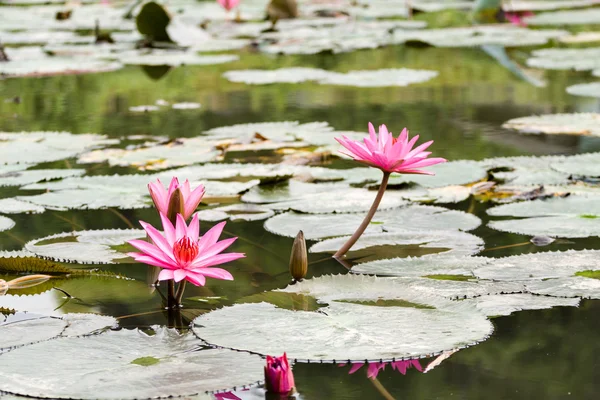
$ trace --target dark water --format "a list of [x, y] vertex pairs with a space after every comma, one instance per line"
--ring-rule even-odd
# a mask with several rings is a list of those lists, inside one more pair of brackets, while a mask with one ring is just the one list
[[[600, 110], [600, 101], [567, 95], [564, 87], [584, 80], [584, 75], [564, 72], [547, 74], [548, 86], [539, 89], [519, 80], [478, 49], [416, 49], [397, 47], [338, 55], [272, 57], [247, 53], [236, 63], [205, 67], [186, 67], [162, 71], [131, 67], [113, 73], [45, 78], [0, 80], [0, 99], [21, 98], [21, 104], [0, 101], [0, 131], [67, 131], [75, 133], [98, 133], [116, 137], [144, 134], [174, 137], [194, 137], [206, 129], [239, 123], [294, 120], [302, 122], [325, 121], [338, 130], [366, 131], [367, 122], [386, 123], [395, 133], [405, 126], [422, 137], [435, 140], [434, 153], [450, 160], [519, 155], [570, 154], [600, 150], [600, 139], [562, 136], [521, 136], [499, 128], [507, 119], [534, 114]], [[375, 382], [367, 378], [364, 369], [348, 376], [349, 368], [328, 364], [298, 364], [294, 369], [299, 390], [305, 399], [374, 399], [378, 398], [451, 399], [593, 399], [600, 388], [597, 336], [599, 303], [587, 300], [580, 307], [516, 313], [512, 316], [495, 319], [496, 332], [487, 342], [459, 352], [427, 375], [410, 368], [405, 376], [386, 368]], [[147, 286], [145, 265], [121, 264], [102, 268], [136, 279], [132, 281], [83, 277], [53, 283], [73, 298], [54, 290], [33, 296], [3, 296], [0, 306], [43, 313], [94, 312], [118, 316], [122, 327], [135, 327], [169, 323], [158, 294]], [[292, 240], [267, 233], [260, 222], [227, 222], [226, 235], [240, 236], [234, 250], [246, 253], [247, 257], [228, 266], [235, 278], [232, 282], [209, 280], [204, 288], [187, 287], [183, 325], [199, 314], [268, 290], [285, 287], [289, 283], [288, 262]], [[440, 70], [440, 76], [426, 83], [402, 88], [349, 88], [311, 84], [251, 86], [230, 83], [219, 76], [229, 69], [290, 67], [311, 66], [341, 71], [375, 68], [407, 67]], [[0, 234], [0, 250], [16, 250], [29, 240], [64, 231], [137, 226], [137, 220], [159, 223], [154, 210], [96, 211], [47, 212], [39, 215], [11, 215], [17, 226]], [[485, 223], [473, 233], [486, 240], [485, 256], [501, 256], [531, 252], [600, 247], [593, 239], [579, 240], [538, 248], [528, 243], [529, 238], [486, 229], [485, 205], [466, 202], [453, 206], [462, 210], [472, 209]], [[195, 101], [203, 105], [199, 110], [164, 110], [147, 113], [131, 113], [128, 107], [155, 103], [159, 98], [171, 102]], [[347, 272], [346, 268], [322, 254], [310, 254], [309, 276]], [[134, 170], [99, 165], [84, 165], [89, 174], [130, 173]], [[75, 167], [75, 160], [66, 160], [39, 167]], [[14, 188], [0, 188], [0, 198], [22, 194]], [[190, 299], [197, 296], [218, 298], [211, 304]], [[397, 248], [395, 255], [412, 255], [409, 249]], [[202, 232], [212, 224], [203, 223]]]

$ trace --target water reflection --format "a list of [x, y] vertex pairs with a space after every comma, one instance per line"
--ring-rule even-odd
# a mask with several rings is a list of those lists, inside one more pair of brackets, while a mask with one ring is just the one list
[[[352, 363], [348, 373], [353, 374], [359, 370], [365, 365], [367, 365], [366, 375], [370, 379], [376, 379], [378, 374], [388, 366], [393, 370], [395, 370], [405, 376], [408, 369], [413, 368], [420, 372], [424, 372], [419, 360], [415, 359], [413, 360], [406, 360], [390, 362], [380, 362]], [[348, 365], [344, 363], [345, 364], [339, 364], [340, 367], [344, 367]]]

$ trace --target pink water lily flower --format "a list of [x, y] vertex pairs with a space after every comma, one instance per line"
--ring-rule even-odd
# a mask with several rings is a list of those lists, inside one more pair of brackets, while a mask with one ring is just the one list
[[150, 224], [140, 221], [153, 243], [142, 240], [131, 240], [127, 242], [142, 252], [140, 253], [127, 253], [137, 261], [162, 268], [158, 277], [159, 281], [172, 279], [176, 282], [186, 280], [197, 286], [204, 286], [207, 277], [225, 280], [233, 280], [233, 276], [225, 269], [211, 267], [245, 257], [243, 253], [221, 253], [235, 241], [237, 237], [218, 241], [226, 222], [219, 223], [212, 228], [203, 236], [199, 238], [199, 223], [198, 214], [194, 215], [188, 227], [182, 215], [178, 214], [175, 228], [165, 215], [160, 213], [164, 232], [164, 236]]
[[390, 173], [394, 172], [408, 174], [420, 174], [433, 175], [433, 173], [428, 171], [420, 170], [421, 168], [445, 162], [447, 161], [442, 158], [426, 158], [432, 153], [425, 151], [433, 142], [433, 140], [422, 144], [413, 149], [413, 148], [420, 136], [416, 135], [409, 142], [408, 131], [405, 127], [399, 137], [395, 139], [390, 131], [389, 133], [386, 125], [380, 125], [378, 136], [373, 125], [369, 122], [369, 136], [362, 141], [354, 141], [343, 135], [342, 138], [335, 138], [345, 149], [340, 152], [353, 158], [354, 160], [379, 169], [385, 172]]
[[[384, 370], [387, 365], [391, 365], [392, 369], [397, 371], [404, 375], [406, 374], [407, 369], [412, 367], [416, 369], [421, 372], [422, 368], [418, 360], [407, 360], [391, 362], [382, 362], [360, 363], [352, 363], [352, 367], [348, 373], [352, 374], [359, 370], [367, 363], [367, 377], [370, 379], [375, 379], [380, 371]], [[339, 364], [340, 367], [347, 364]]]
[[240, 0], [217, 0], [220, 5], [228, 11], [229, 11], [237, 6], [240, 2]]
[[205, 187], [200, 185], [192, 191], [191, 190], [189, 181], [187, 180], [182, 184], [180, 184], [178, 178], [173, 177], [169, 186], [166, 190], [158, 178], [156, 182], [148, 183], [148, 188], [153, 201], [158, 212], [166, 215], [168, 214], [169, 204], [174, 193], [178, 189], [180, 190], [183, 198], [184, 206], [184, 212], [183, 216], [185, 220], [188, 220], [197, 208], [205, 193]]
[[283, 394], [288, 394], [294, 389], [295, 385], [294, 377], [288, 361], [286, 353], [285, 353], [280, 357], [267, 356], [266, 361], [266, 366], [264, 367], [265, 381], [265, 387], [268, 392]]

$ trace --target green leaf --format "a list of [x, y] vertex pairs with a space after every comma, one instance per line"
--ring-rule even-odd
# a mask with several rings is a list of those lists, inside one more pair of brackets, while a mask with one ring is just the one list
[[467, 281], [474, 278], [472, 276], [462, 275], [437, 274], [432, 274], [434, 275], [425, 275], [424, 278], [442, 280], [463, 281]]
[[596, 279], [600, 279], [600, 270], [587, 270], [585, 271], [580, 271], [575, 273], [575, 276], [580, 276], [588, 278]]

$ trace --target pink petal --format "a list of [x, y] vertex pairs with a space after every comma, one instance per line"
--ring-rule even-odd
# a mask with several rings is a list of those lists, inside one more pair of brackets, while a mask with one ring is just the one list
[[[201, 201], [205, 193], [205, 188], [203, 185], [199, 185], [195, 190], [188, 195], [183, 198], [185, 199], [184, 212], [187, 220], [194, 212], [197, 208]], [[188, 185], [189, 187], [189, 182]]]
[[184, 218], [181, 214], [177, 214], [175, 232], [176, 230], [176, 241], [181, 239], [182, 238], [187, 236], [187, 225]]
[[225, 239], [216, 243], [213, 245], [204, 249], [204, 251], [198, 255], [194, 261], [201, 261], [214, 256], [217, 254], [221, 253], [237, 240], [237, 236], [233, 238]]
[[199, 229], [200, 231], [199, 222], [199, 218], [198, 214], [194, 214], [194, 215], [187, 229], [186, 235], [194, 242], [198, 242], [199, 238]]
[[170, 221], [165, 214], [161, 213], [160, 212], [160, 216], [162, 224], [166, 239], [170, 246], [173, 247], [176, 241], [176, 238], [175, 229]]
[[190, 271], [186, 271], [186, 280], [187, 280], [196, 286], [204, 286], [206, 281], [206, 279], [204, 275]]
[[157, 178], [157, 182], [153, 182], [148, 185], [148, 189], [155, 206], [159, 212], [167, 212], [168, 206], [168, 195], [161, 182]]
[[225, 280], [234, 280], [234, 279], [230, 272], [221, 268], [200, 268], [191, 270], [196, 274], [200, 274], [204, 276], [216, 279]]
[[179, 266], [175, 263], [166, 263], [151, 256], [145, 255], [141, 255], [143, 256], [136, 256], [134, 257], [135, 261], [144, 263], [150, 265], [167, 269], [175, 269]]
[[151, 225], [143, 221], [139, 222], [146, 231], [148, 235], [157, 247], [175, 263], [175, 259], [173, 255], [173, 251], [172, 246], [170, 246], [166, 239]]
[[398, 141], [404, 144], [408, 141], [408, 135], [409, 133], [406, 127], [402, 130], [402, 131], [398, 138]]
[[416, 162], [411, 162], [412, 160], [403, 164], [403, 166], [410, 167], [411, 169], [420, 168], [446, 162], [446, 160], [442, 158], [428, 158], [426, 159], [419, 159], [418, 158]]
[[373, 141], [377, 141], [377, 135], [374, 127], [372, 123], [370, 121], [368, 124], [368, 128], [370, 139]]
[[185, 279], [187, 275], [186, 270], [182, 269], [177, 269], [173, 271], [174, 275], [174, 278], [175, 282], [179, 282], [184, 279]]
[[416, 148], [408, 153], [404, 158], [407, 159], [409, 159], [413, 157], [417, 154], [423, 151], [429, 147], [429, 146], [435, 141], [431, 140], [420, 145]]
[[213, 227], [207, 232], [199, 239], [199, 252], [200, 254], [206, 249], [210, 247], [216, 243], [222, 232], [226, 223], [227, 222], [221, 222]]
[[164, 269], [160, 271], [158, 278], [159, 281], [170, 280], [174, 279], [174, 274], [173, 270], [165, 269]]
[[359, 370], [359, 369], [363, 367], [364, 363], [353, 363], [351, 368], [348, 374], [352, 374]]
[[245, 257], [245, 254], [241, 253], [224, 253], [205, 259], [196, 260], [191, 263], [189, 267], [191, 269], [195, 269], [209, 267], [221, 264], [239, 259]]
[[179, 182], [177, 177], [173, 177], [170, 183], [167, 194], [168, 200], [169, 202], [173, 193], [179, 186]]
[[183, 196], [184, 201], [189, 197], [190, 193], [190, 185], [189, 180], [186, 179], [183, 184], [180, 185], [179, 188], [180, 189]]
[[145, 254], [149, 255], [158, 260], [168, 263], [170, 258], [166, 255], [157, 247], [155, 245], [143, 240], [139, 240], [135, 239], [137, 240], [132, 240], [128, 241], [128, 243]]

